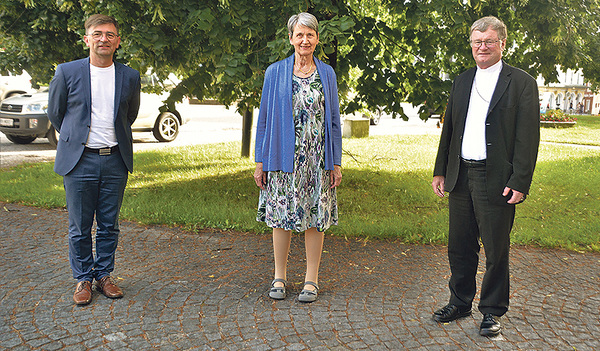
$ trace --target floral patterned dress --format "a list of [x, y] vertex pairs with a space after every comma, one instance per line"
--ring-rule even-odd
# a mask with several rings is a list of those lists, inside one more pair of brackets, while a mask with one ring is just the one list
[[287, 173], [282, 171], [268, 172], [266, 189], [260, 191], [257, 221], [263, 221], [270, 227], [301, 232], [313, 227], [321, 232], [338, 223], [337, 201], [335, 188], [331, 189], [330, 171], [325, 169], [324, 153], [325, 147], [325, 106], [322, 83], [316, 70], [311, 76], [306, 78], [293, 77], [293, 114], [295, 130], [294, 173]]

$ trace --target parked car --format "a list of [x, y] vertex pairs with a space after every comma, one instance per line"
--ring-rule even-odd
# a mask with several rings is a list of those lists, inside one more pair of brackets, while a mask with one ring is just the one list
[[4, 133], [11, 142], [19, 144], [27, 144], [33, 142], [37, 137], [47, 137], [51, 145], [56, 146], [57, 142], [57, 134], [49, 121], [47, 116], [48, 96], [48, 92], [39, 92], [41, 93], [19, 95], [10, 97], [2, 101], [0, 108], [0, 131]]
[[[190, 116], [182, 116], [177, 109], [184, 105], [189, 104], [189, 99], [186, 98], [182, 103], [176, 104], [176, 110], [160, 112], [159, 108], [163, 107], [163, 102], [168, 97], [168, 93], [164, 93], [159, 95], [141, 92], [141, 102], [138, 116], [132, 127], [133, 132], [152, 132], [156, 139], [161, 142], [169, 142], [175, 140], [179, 132], [180, 126], [190, 121]], [[167, 90], [177, 85], [171, 79], [164, 83], [159, 83], [155, 75], [142, 75], [141, 80], [142, 88], [162, 84], [166, 85]]]
[[364, 118], [368, 118], [370, 121], [370, 125], [374, 125], [372, 126], [378, 125], [382, 116], [383, 112], [382, 108], [377, 108], [375, 112], [370, 111], [366, 111], [362, 113], [362, 117]]
[[0, 101], [12, 96], [17, 95], [28, 93], [32, 93], [35, 91], [31, 85], [31, 77], [25, 72], [21, 73], [23, 74], [17, 75], [0, 76]]
[[369, 123], [371, 126], [375, 126], [379, 124], [381, 118], [383, 113], [383, 111], [381, 108], [377, 108], [377, 110], [373, 112], [369, 110], [363, 109], [362, 109], [351, 114], [345, 115], [342, 116], [342, 123], [343, 125], [343, 120], [347, 118], [360, 118], [369, 119]]
[[[12, 142], [20, 144], [27, 144], [33, 142], [36, 138], [47, 137], [51, 145], [56, 146], [59, 137], [47, 118], [48, 92], [39, 92], [37, 93], [14, 96], [6, 99], [0, 104], [0, 131]], [[179, 127], [190, 120], [189, 116], [183, 117], [177, 110], [160, 112], [159, 108], [163, 105], [162, 101], [166, 99], [166, 95], [161, 95], [142, 93], [138, 117], [132, 126], [132, 131], [141, 132], [153, 132], [154, 137], [161, 142], [169, 142], [175, 140], [179, 132]]]

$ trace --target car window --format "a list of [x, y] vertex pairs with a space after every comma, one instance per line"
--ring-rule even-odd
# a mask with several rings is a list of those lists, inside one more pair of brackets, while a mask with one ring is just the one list
[[149, 87], [153, 87], [155, 84], [156, 86], [156, 80], [154, 76], [152, 75], [143, 75], [140, 77], [141, 83], [141, 87], [144, 88]]

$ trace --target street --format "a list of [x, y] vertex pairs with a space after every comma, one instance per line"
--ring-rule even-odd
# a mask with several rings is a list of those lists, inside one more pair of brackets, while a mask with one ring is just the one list
[[[134, 142], [134, 151], [145, 150], [168, 147], [215, 143], [241, 140], [242, 134], [242, 116], [236, 112], [234, 106], [228, 109], [221, 105], [182, 105], [179, 109], [181, 114], [185, 116], [191, 116], [191, 120], [180, 128], [179, 136], [171, 143], [160, 143], [153, 136], [151, 132], [133, 132]], [[0, 167], [4, 168], [13, 166], [23, 162], [53, 161], [55, 154], [55, 150], [45, 138], [39, 138], [30, 144], [21, 145], [10, 142], [3, 133], [0, 133]], [[407, 104], [404, 108], [409, 118], [408, 122], [400, 119], [392, 119], [390, 115], [383, 115], [378, 126], [370, 126], [369, 135], [414, 134], [438, 134], [442, 131], [436, 127], [438, 120], [431, 120], [424, 122], [417, 117], [417, 109]], [[254, 124], [257, 121], [258, 109], [254, 110]], [[255, 124], [253, 130], [253, 139], [254, 137]]]

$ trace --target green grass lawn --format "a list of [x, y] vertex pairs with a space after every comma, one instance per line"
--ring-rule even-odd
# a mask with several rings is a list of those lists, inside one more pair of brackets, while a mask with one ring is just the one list
[[[447, 198], [437, 199], [430, 186], [433, 162], [437, 148], [438, 137], [397, 135], [344, 140], [343, 173], [342, 185], [338, 189], [340, 225], [330, 228], [329, 233], [340, 236], [370, 238], [389, 238], [408, 243], [431, 243], [442, 244], [446, 242], [448, 213]], [[146, 224], [164, 224], [183, 227], [192, 230], [209, 227], [263, 233], [271, 230], [255, 220], [258, 192], [253, 180], [254, 161], [239, 158], [240, 142], [235, 142], [140, 152], [135, 154], [135, 172], [130, 175], [122, 210], [122, 218]], [[600, 151], [578, 147], [542, 144], [531, 193], [526, 202], [517, 206], [517, 219], [512, 235], [512, 243], [589, 251], [600, 251]], [[52, 171], [53, 163], [22, 164], [21, 166], [0, 171], [0, 200], [44, 207], [61, 207], [65, 205], [62, 178]]]

